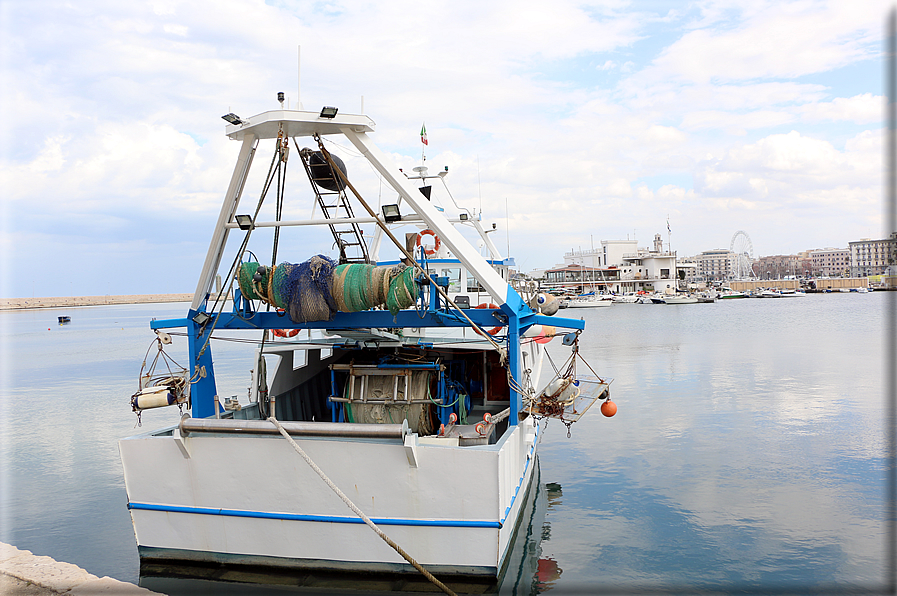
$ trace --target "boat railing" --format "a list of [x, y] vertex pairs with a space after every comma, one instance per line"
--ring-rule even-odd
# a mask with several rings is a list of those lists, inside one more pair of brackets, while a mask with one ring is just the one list
[[[363, 438], [390, 439], [403, 440], [405, 435], [412, 434], [406, 421], [401, 424], [376, 424], [285, 421], [280, 423], [291, 436], [318, 437]], [[280, 435], [279, 430], [268, 421], [260, 420], [201, 418], [192, 418], [186, 415], [181, 420], [178, 427], [181, 436], [185, 437], [195, 433], [237, 434], [244, 435]]]

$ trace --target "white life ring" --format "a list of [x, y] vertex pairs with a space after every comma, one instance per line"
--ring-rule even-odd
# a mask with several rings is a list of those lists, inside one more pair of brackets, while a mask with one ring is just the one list
[[417, 248], [422, 246], [421, 240], [424, 235], [431, 235], [434, 239], [434, 245], [433, 249], [424, 249], [425, 254], [429, 257], [435, 256], [441, 246], [441, 240], [433, 230], [429, 229], [425, 229], [417, 234], [416, 243]]

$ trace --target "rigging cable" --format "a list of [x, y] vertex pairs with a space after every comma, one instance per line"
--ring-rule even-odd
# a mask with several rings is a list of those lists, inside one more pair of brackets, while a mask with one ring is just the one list
[[[353, 193], [371, 217], [376, 219], [376, 223], [411, 263], [413, 267], [420, 271], [425, 277], [429, 277], [427, 271], [423, 269], [413, 256], [398, 240], [388, 227], [384, 221], [379, 218], [349, 180], [346, 174], [336, 166], [329, 152], [324, 145], [319, 135], [315, 132], [314, 137], [318, 144], [321, 153], [347, 186]], [[470, 319], [463, 311], [448, 295], [442, 288], [435, 284], [431, 284], [444, 300], [455, 308], [467, 321], [473, 327], [483, 332], [484, 336], [500, 354], [504, 362], [507, 358], [506, 351], [481, 327]]]

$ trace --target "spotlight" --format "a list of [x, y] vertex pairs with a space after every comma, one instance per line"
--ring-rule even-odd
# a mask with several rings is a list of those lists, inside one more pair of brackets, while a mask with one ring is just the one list
[[284, 92], [278, 92], [277, 95], [277, 99], [281, 105], [281, 108], [283, 108], [283, 104], [285, 100], [285, 96]]
[[240, 229], [245, 231], [253, 229], [253, 223], [251, 215], [236, 215], [235, 219]]
[[339, 108], [333, 107], [328, 107], [326, 106], [322, 108], [319, 117], [324, 118], [330, 119], [334, 118], [337, 114]]
[[245, 124], [243, 120], [233, 113], [228, 113], [221, 118], [233, 125], [240, 125]]
[[383, 205], [382, 208], [383, 215], [386, 222], [393, 222], [401, 220], [401, 216], [398, 204], [390, 204], [388, 205]]
[[212, 317], [204, 311], [200, 311], [195, 314], [193, 318], [192, 317], [193, 322], [199, 326], [205, 325]]

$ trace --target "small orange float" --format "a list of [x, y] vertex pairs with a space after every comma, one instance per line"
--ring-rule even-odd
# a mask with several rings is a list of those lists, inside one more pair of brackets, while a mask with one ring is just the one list
[[602, 414], [607, 417], [611, 417], [615, 415], [617, 411], [617, 405], [609, 399], [608, 399], [601, 405], [600, 409]]

